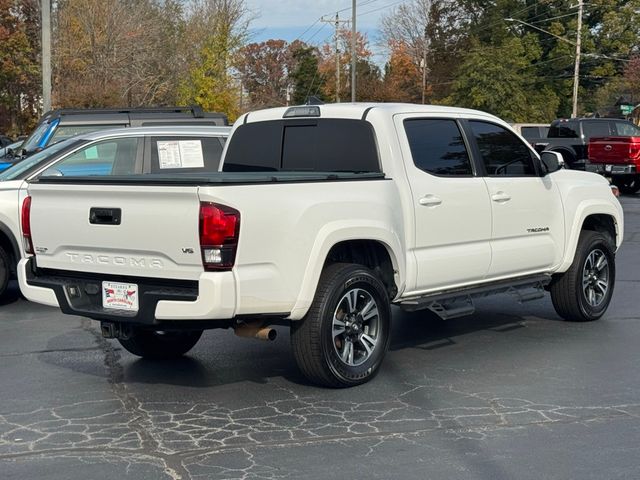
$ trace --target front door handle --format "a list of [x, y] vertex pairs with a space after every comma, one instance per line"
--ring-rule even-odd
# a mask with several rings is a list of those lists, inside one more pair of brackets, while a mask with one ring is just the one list
[[430, 194], [423, 196], [419, 201], [420, 205], [424, 206], [433, 207], [442, 204], [442, 200], [438, 197], [434, 195]]
[[511, 200], [511, 197], [503, 191], [500, 191], [496, 193], [491, 197], [493, 201], [499, 203], [503, 203], [508, 201]]

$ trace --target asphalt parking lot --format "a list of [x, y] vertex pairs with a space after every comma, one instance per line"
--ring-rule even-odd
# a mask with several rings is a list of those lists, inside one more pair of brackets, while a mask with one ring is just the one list
[[0, 478], [5, 479], [314, 479], [377, 478], [428, 479], [628, 479], [640, 477], [640, 213], [640, 196], [622, 198], [626, 217], [626, 240], [617, 258], [617, 285], [612, 305], [604, 318], [594, 323], [574, 324], [560, 321], [548, 298], [520, 305], [506, 296], [479, 301], [476, 315], [445, 322], [426, 312], [407, 314], [395, 310], [393, 344], [378, 377], [364, 386], [345, 390], [320, 389], [307, 384], [294, 365], [287, 330], [280, 327], [278, 340], [268, 344], [235, 337], [231, 331], [209, 331], [187, 358], [171, 363], [142, 361], [99, 335], [96, 322], [61, 315], [57, 310], [24, 301], [14, 285], [12, 298], [0, 307]]

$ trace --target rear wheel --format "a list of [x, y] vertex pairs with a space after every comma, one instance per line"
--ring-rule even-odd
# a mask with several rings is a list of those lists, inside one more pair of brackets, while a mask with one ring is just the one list
[[630, 176], [612, 176], [612, 183], [616, 185], [620, 190], [620, 192], [627, 194], [632, 194], [637, 193], [640, 189], [640, 176]]
[[202, 334], [202, 330], [180, 332], [172, 331], [157, 331], [137, 328], [132, 330], [128, 339], [118, 339], [119, 343], [128, 351], [133, 354], [144, 358], [153, 359], [168, 359], [180, 357], [192, 349], [199, 340]]
[[553, 304], [556, 311], [563, 318], [570, 321], [591, 321], [600, 318], [606, 310], [612, 297], [615, 281], [615, 264], [614, 247], [610, 238], [600, 232], [584, 230], [580, 236], [573, 263], [569, 269], [555, 278], [550, 287]]
[[389, 345], [391, 312], [387, 291], [378, 277], [369, 269], [363, 266], [348, 264], [334, 264], [324, 268], [313, 303], [304, 319], [292, 323], [291, 332], [292, 349], [299, 368], [308, 379], [317, 384], [334, 387], [346, 387], [365, 383], [377, 373]]
[[4, 248], [0, 246], [0, 298], [5, 294], [9, 281], [11, 277], [11, 259], [10, 255], [6, 252]]

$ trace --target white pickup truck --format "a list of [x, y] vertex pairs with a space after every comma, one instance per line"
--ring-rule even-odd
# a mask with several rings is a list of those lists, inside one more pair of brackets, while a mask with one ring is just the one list
[[276, 333], [269, 325], [290, 324], [293, 354], [301, 370], [311, 381], [328, 386], [348, 386], [366, 382], [377, 372], [390, 342], [391, 303], [410, 310], [429, 309], [446, 318], [472, 313], [474, 297], [510, 291], [521, 301], [539, 298], [548, 289], [559, 316], [572, 321], [592, 321], [604, 315], [614, 290], [615, 254], [623, 239], [623, 213], [606, 180], [596, 174], [562, 169], [558, 155], [549, 151], [541, 158], [504, 121], [483, 112], [437, 106], [377, 104], [338, 104], [273, 109], [246, 114], [237, 121], [223, 152], [221, 173], [189, 176], [62, 177], [41, 178], [31, 183], [22, 209], [22, 232], [29, 257], [19, 262], [19, 285], [28, 299], [101, 321], [104, 336], [117, 338], [128, 352], [155, 359], [182, 355], [194, 346], [205, 328], [234, 328], [238, 334], [271, 339]]

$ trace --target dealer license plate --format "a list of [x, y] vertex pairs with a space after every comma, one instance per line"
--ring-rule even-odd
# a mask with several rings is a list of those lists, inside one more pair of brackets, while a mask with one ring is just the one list
[[139, 309], [138, 298], [138, 284], [110, 282], [103, 281], [102, 284], [102, 303], [104, 308], [113, 309], [136, 311]]

